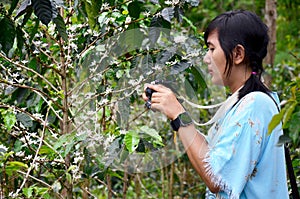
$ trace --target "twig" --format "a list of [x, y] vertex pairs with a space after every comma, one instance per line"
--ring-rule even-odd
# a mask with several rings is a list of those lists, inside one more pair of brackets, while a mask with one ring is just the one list
[[134, 176], [138, 177], [137, 178], [141, 186], [147, 194], [149, 196], [152, 198], [156, 198], [152, 193], [151, 195], [151, 191], [150, 193], [145, 186], [143, 184], [141, 180], [139, 175], [138, 174]]
[[[46, 122], [34, 116], [30, 113], [21, 108], [17, 107], [17, 106], [2, 104], [0, 104], [0, 108], [11, 108], [19, 111], [20, 112], [24, 113], [29, 116], [35, 121], [39, 122], [39, 123], [43, 124]], [[57, 133], [56, 131], [49, 126], [47, 124], [47, 127], [49, 130]]]
[[98, 73], [94, 75], [91, 75], [85, 79], [73, 88], [69, 90], [68, 95], [71, 95], [77, 88], [80, 89], [83, 85], [84, 87], [86, 83], [90, 80], [97, 75], [105, 73], [106, 71], [110, 69], [108, 66], [107, 68], [102, 71], [101, 71]]
[[[95, 180], [100, 183], [104, 185], [104, 186], [109, 188], [109, 185], [107, 184], [103, 181], [97, 178], [92, 178]], [[109, 190], [111, 194], [112, 193], [114, 196], [118, 196], [116, 195], [118, 194], [111, 189]], [[109, 177], [109, 176], [108, 175], [108, 177]]]
[[144, 110], [133, 118], [133, 119], [128, 122], [128, 125], [131, 125], [129, 124], [133, 122], [133, 121], [137, 119], [146, 112], [150, 110], [148, 109], [146, 109]]
[[6, 80], [0, 79], [0, 83], [2, 83], [15, 87], [27, 89], [31, 90], [41, 96], [47, 103], [48, 104], [50, 103], [42, 96], [44, 96], [50, 100], [57, 106], [61, 109], [63, 108], [62, 106], [55, 101], [47, 94], [41, 90], [38, 89], [30, 86], [18, 84], [12, 83]]
[[4, 59], [12, 64], [13, 64], [23, 69], [31, 72], [35, 74], [47, 83], [52, 88], [57, 92], [59, 92], [56, 87], [43, 76], [34, 70], [23, 65], [19, 63], [15, 62], [12, 60], [8, 58], [3, 54], [0, 51], [0, 57], [4, 58]]
[[[38, 46], [40, 45], [37, 45], [35, 41], [32, 41], [32, 42], [38, 50], [48, 57], [49, 59], [57, 65], [59, 64], [54, 58], [49, 55], [43, 50]], [[22, 31], [26, 37], [30, 37], [27, 32], [22, 29]], [[54, 39], [55, 42], [58, 43], [57, 40]], [[43, 30], [43, 27], [40, 28]], [[55, 71], [58, 72], [60, 75], [59, 71]]]
[[[109, 31], [99, 36], [92, 42], [79, 54], [80, 56], [86, 52], [90, 48], [98, 41], [109, 33]], [[133, 20], [124, 24], [122, 24], [113, 28], [116, 30], [117, 30], [124, 25], [129, 25], [135, 23], [139, 21], [145, 20], [145, 18], [141, 18], [139, 19]], [[129, 1], [125, 1], [124, 3], [121, 4], [124, 4], [131, 1], [132, 0], [127, 0]], [[108, 10], [117, 6], [117, 5], [110, 8], [106, 10]], [[153, 16], [154, 15], [151, 15], [147, 17]], [[104, 9], [103, 11], [105, 11]]]
[[44, 138], [44, 136], [47, 124], [46, 122], [48, 119], [48, 118], [50, 107], [48, 107], [46, 115], [43, 126], [42, 134], [41, 136], [39, 145], [36, 151], [35, 156], [29, 168], [21, 185], [19, 189], [17, 189], [16, 194], [18, 194], [21, 189], [22, 191], [22, 189], [25, 185], [25, 184], [28, 179], [30, 173], [34, 166], [38, 156], [40, 149], [41, 149]]
[[[29, 177], [41, 183], [51, 189], [52, 189], [51, 185], [50, 185], [47, 183], [29, 174], [28, 173], [28, 178]], [[23, 175], [27, 175], [27, 173], [23, 172], [24, 171], [17, 170], [17, 172], [23, 174]]]
[[82, 189], [94, 198], [96, 199], [98, 198], [89, 191], [88, 190], [87, 188], [84, 188]]
[[[49, 188], [49, 190], [52, 190], [52, 186], [45, 182], [29, 174], [28, 177], [29, 177], [41, 183]], [[16, 171], [21, 174], [26, 175], [26, 173], [22, 171], [18, 170]], [[64, 198], [61, 194], [57, 193], [56, 193], [59, 198], [64, 199]]]
[[62, 120], [62, 118], [60, 116], [53, 107], [51, 103], [52, 102], [55, 102], [55, 105], [59, 106], [57, 107], [62, 107], [60, 105], [56, 103], [53, 99], [49, 99], [52, 101], [50, 102], [48, 101], [43, 97], [45, 96], [40, 95], [38, 92], [34, 91], [36, 93], [42, 97], [43, 99], [48, 105], [54, 113], [58, 118], [61, 122]]
[[[107, 93], [106, 92], [102, 92], [104, 93], [97, 94], [92, 97], [86, 100], [88, 101], [80, 107], [78, 111], [73, 115], [76, 115], [69, 120], [73, 120], [77, 114], [78, 115], [81, 111], [82, 112], [85, 107], [90, 103], [90, 101], [98, 97], [99, 96], [103, 96], [107, 95]], [[102, 108], [110, 104], [117, 103], [115, 102], [121, 101], [132, 95], [135, 91], [135, 88], [134, 90], [130, 92], [130, 93], [123, 97], [113, 101], [113, 100], [109, 102], [103, 104], [99, 107]], [[130, 88], [128, 86], [128, 88], [117, 90], [119, 91], [113, 91], [109, 93], [108, 94], [121, 92], [123, 92], [128, 89]]]
[[296, 60], [300, 61], [300, 60], [299, 56], [298, 58], [297, 55], [292, 52], [289, 52], [289, 54], [293, 56]]

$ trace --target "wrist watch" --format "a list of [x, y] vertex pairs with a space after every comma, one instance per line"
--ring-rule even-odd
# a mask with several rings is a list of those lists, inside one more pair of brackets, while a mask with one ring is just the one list
[[171, 121], [170, 123], [172, 128], [174, 131], [178, 131], [178, 129], [182, 126], [184, 127], [189, 125], [193, 123], [192, 119], [191, 118], [187, 112], [184, 112], [180, 114], [179, 115], [176, 119]]

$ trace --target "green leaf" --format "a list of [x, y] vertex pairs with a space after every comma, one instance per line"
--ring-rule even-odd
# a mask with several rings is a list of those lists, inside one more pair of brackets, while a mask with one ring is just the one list
[[189, 63], [185, 61], [181, 61], [172, 66], [171, 71], [170, 75], [171, 74], [175, 75], [185, 70], [190, 67], [190, 63]]
[[299, 112], [293, 113], [290, 120], [289, 129], [289, 134], [293, 142], [296, 143], [297, 139], [299, 139], [300, 128], [300, 124], [299, 120], [300, 116], [300, 110]]
[[8, 110], [2, 111], [1, 112], [2, 116], [4, 120], [4, 124], [5, 126], [8, 130], [9, 132], [15, 124], [17, 120], [16, 121], [16, 117], [13, 112], [9, 109]]
[[182, 8], [179, 6], [175, 6], [174, 11], [175, 12], [174, 15], [178, 22], [181, 23], [183, 21], [182, 17], [184, 13], [183, 12]]
[[22, 52], [22, 51], [24, 44], [25, 40], [24, 38], [24, 34], [20, 27], [18, 26], [17, 25], [16, 30], [17, 42], [17, 46], [21, 54]]
[[9, 11], [8, 10], [8, 15], [11, 15], [13, 11], [16, 7], [18, 4], [19, 0], [12, 0]]
[[129, 52], [138, 48], [142, 45], [143, 39], [145, 38], [143, 32], [139, 29], [134, 29], [127, 31], [120, 36], [118, 44], [119, 44], [118, 48], [120, 48], [124, 50], [125, 51], [126, 49], [128, 53]]
[[65, 148], [65, 150], [62, 154], [63, 157], [65, 157], [69, 154], [72, 149], [72, 147], [73, 147], [75, 143], [73, 139], [72, 141], [69, 141]]
[[26, 103], [26, 99], [30, 96], [31, 92], [27, 89], [21, 88], [19, 88], [13, 92], [12, 97], [17, 101], [18, 105], [21, 105], [22, 103], [22, 105]]
[[31, 11], [32, 13], [32, 9], [31, 0], [24, 0], [21, 4], [21, 5], [18, 10], [17, 10], [15, 19], [19, 17], [25, 13], [27, 13]]
[[162, 18], [160, 17], [154, 16], [156, 17], [153, 17], [151, 21], [149, 33], [149, 37], [150, 41], [154, 44], [158, 39], [160, 35], [162, 26]]
[[74, 170], [76, 167], [75, 165], [71, 165], [68, 169], [67, 172]]
[[5, 171], [7, 175], [11, 176], [11, 175], [15, 174], [16, 171], [25, 168], [26, 168], [27, 170], [28, 166], [22, 162], [14, 161], [10, 161], [12, 162], [8, 162], [5, 168]]
[[42, 145], [39, 151], [39, 154], [41, 155], [44, 154], [42, 155], [52, 156], [50, 155], [55, 154], [55, 151], [49, 147], [44, 145]]
[[161, 16], [163, 17], [163, 19], [169, 22], [171, 22], [172, 18], [174, 18], [174, 8], [170, 7], [166, 7], [168, 8], [164, 8], [161, 12]]
[[40, 187], [34, 187], [35, 193], [40, 196], [41, 196], [47, 193], [49, 189], [50, 188]]
[[66, 178], [69, 183], [72, 183], [72, 178], [71, 174], [67, 172], [66, 174]]
[[0, 155], [0, 163], [4, 162], [10, 157], [15, 153], [12, 151], [8, 152], [8, 153], [4, 151], [6, 150], [2, 149], [1, 148]]
[[279, 138], [277, 145], [277, 146], [281, 146], [286, 143], [290, 142], [291, 140], [288, 136], [284, 135], [281, 135]]
[[128, 11], [130, 16], [136, 19], [140, 17], [139, 16], [142, 10], [142, 5], [144, 5], [140, 2], [138, 1], [134, 1], [128, 4]]
[[127, 148], [130, 153], [134, 152], [135, 150], [138, 146], [140, 139], [140, 138], [137, 132], [132, 130], [127, 132], [124, 139], [126, 148]]
[[34, 11], [35, 14], [41, 22], [47, 26], [51, 20], [53, 15], [53, 10], [55, 9], [49, 0], [32, 0], [32, 4]]
[[191, 72], [194, 76], [196, 81], [200, 86], [203, 89], [207, 88], [207, 85], [205, 80], [200, 69], [198, 67], [192, 66], [191, 68]]
[[12, 21], [7, 17], [5, 16], [1, 19], [0, 17], [0, 25], [1, 29], [0, 40], [0, 50], [1, 50], [7, 54], [13, 46], [15, 38], [16, 32], [15, 27], [13, 21]]
[[26, 127], [31, 127], [33, 126], [33, 122], [32, 120], [27, 114], [23, 113], [18, 113], [16, 117], [17, 119], [17, 121], [19, 121]]
[[283, 118], [283, 128], [286, 128], [292, 114], [297, 104], [296, 100], [295, 102], [294, 102], [291, 104], [285, 105], [287, 106], [284, 113]]
[[105, 158], [105, 162], [104, 167], [106, 168], [110, 166], [118, 156], [119, 154], [120, 147], [120, 143], [121, 137], [119, 137], [115, 139], [108, 147], [108, 154], [110, 155]]
[[22, 162], [16, 161], [10, 161], [12, 162], [8, 162], [8, 166], [16, 167], [20, 168], [24, 167], [22, 168], [28, 168], [28, 166]]
[[153, 138], [158, 142], [155, 143], [162, 145], [164, 145], [162, 141], [162, 138], [156, 130], [147, 126], [142, 126], [140, 129], [143, 133], [148, 135]]
[[273, 117], [271, 121], [268, 126], [268, 134], [272, 134], [270, 133], [279, 125], [282, 120], [283, 116], [283, 111], [281, 111], [281, 112], [273, 116]]
[[100, 9], [102, 5], [102, 0], [85, 0], [85, 7], [86, 13], [88, 17], [88, 23], [91, 29], [97, 30], [98, 29], [97, 20], [98, 14], [99, 16]]
[[33, 195], [32, 196], [33, 192], [33, 187], [28, 187], [30, 188], [23, 188], [22, 191], [24, 195], [28, 198], [31, 198]]
[[69, 134], [65, 134], [60, 137], [59, 138], [55, 143], [53, 148], [56, 149], [57, 149], [67, 142], [71, 142], [74, 138], [76, 135], [75, 131], [74, 133]]
[[59, 33], [61, 37], [62, 37], [64, 41], [68, 41], [68, 35], [67, 35], [65, 23], [61, 15], [59, 13], [56, 18], [53, 19], [53, 21], [56, 25], [56, 29]]
[[156, 43], [157, 40], [162, 32], [169, 34], [168, 30], [171, 28], [171, 23], [165, 20], [161, 17], [160, 16], [158, 17], [156, 16], [152, 18], [150, 25], [149, 34], [149, 38], [150, 40], [153, 44]]
[[16, 140], [14, 144], [14, 148], [13, 148], [15, 153], [20, 152], [21, 151], [23, 147], [23, 143], [19, 140]]

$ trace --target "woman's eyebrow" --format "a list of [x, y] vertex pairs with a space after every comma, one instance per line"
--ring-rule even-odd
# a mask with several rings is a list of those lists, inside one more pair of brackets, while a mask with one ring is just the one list
[[210, 45], [213, 45], [213, 42], [212, 44], [209, 40], [207, 43], [208, 48]]

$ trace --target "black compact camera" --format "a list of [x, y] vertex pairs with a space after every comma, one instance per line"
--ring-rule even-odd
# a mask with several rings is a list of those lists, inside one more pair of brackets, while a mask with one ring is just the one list
[[[145, 103], [145, 107], [149, 109], [151, 108], [151, 102], [152, 94], [157, 91], [154, 90], [148, 87], [145, 89], [145, 93], [148, 98], [147, 102]], [[172, 90], [175, 94], [179, 95], [177, 91], [176, 92], [176, 88], [175, 90], [172, 85], [173, 83], [170, 81], [159, 80], [155, 80], [155, 81], [151, 83], [156, 84], [161, 84], [166, 87], [167, 87]], [[181, 104], [182, 102], [183, 101], [178, 99], [178, 100]]]
[[145, 91], [145, 93], [148, 98], [147, 102], [145, 104], [146, 108], [150, 109], [151, 107], [151, 101], [152, 95], [155, 91], [156, 93], [156, 91], [148, 87], [147, 87]]

